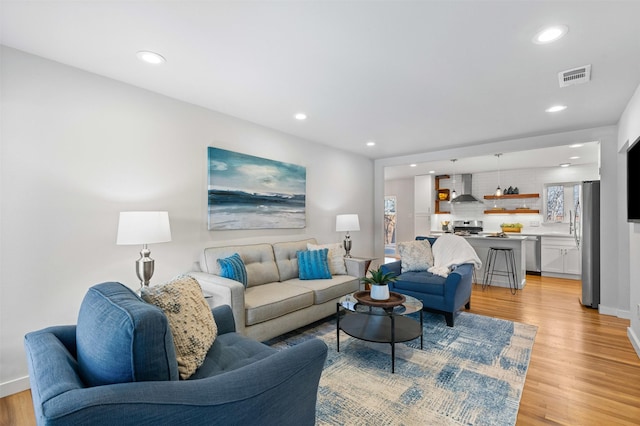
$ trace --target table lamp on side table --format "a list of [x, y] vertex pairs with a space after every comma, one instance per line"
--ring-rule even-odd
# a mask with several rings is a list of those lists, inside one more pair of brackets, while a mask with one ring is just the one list
[[136, 273], [141, 283], [141, 286], [148, 286], [151, 278], [154, 272], [154, 261], [150, 256], [150, 251], [147, 246], [148, 244], [168, 242], [171, 241], [171, 233], [168, 212], [164, 211], [136, 211], [134, 212], [121, 212], [119, 218], [117, 241], [117, 245], [133, 245], [142, 244], [143, 248], [140, 252], [140, 257], [136, 262]]
[[343, 214], [336, 216], [336, 232], [346, 231], [345, 238], [343, 242], [345, 251], [345, 257], [351, 257], [350, 252], [352, 245], [351, 239], [350, 238], [349, 231], [360, 231], [358, 215], [356, 214]]

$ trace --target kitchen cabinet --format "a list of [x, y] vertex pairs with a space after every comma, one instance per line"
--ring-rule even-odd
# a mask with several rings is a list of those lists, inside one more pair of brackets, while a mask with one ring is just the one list
[[414, 177], [414, 231], [415, 235], [427, 235], [431, 229], [431, 217], [434, 198], [434, 186], [433, 177], [430, 175], [419, 175]]
[[577, 276], [581, 275], [581, 260], [580, 251], [577, 247], [573, 237], [544, 237], [543, 235], [541, 249], [541, 269], [543, 274], [547, 273], [562, 274]]

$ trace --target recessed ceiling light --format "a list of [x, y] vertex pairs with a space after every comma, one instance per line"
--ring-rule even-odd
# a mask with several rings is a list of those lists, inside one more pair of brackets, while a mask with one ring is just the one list
[[559, 39], [565, 35], [568, 31], [568, 27], [564, 25], [558, 25], [546, 28], [545, 28], [540, 31], [535, 35], [533, 39], [533, 43], [538, 44], [545, 44], [553, 42]]
[[435, 172], [435, 170], [430, 170], [429, 172], [430, 174], [434, 174]]
[[302, 121], [307, 119], [307, 115], [305, 113], [299, 112], [294, 115], [295, 119]]
[[565, 168], [570, 166], [570, 163], [562, 163], [558, 166], [563, 167]]
[[408, 165], [411, 167], [417, 167], [417, 164], [413, 163], [413, 164]]
[[138, 59], [149, 64], [157, 65], [165, 63], [166, 59], [161, 55], [157, 53], [149, 51], [139, 51], [136, 55]]
[[559, 112], [564, 110], [568, 108], [567, 107], [566, 105], [556, 105], [551, 107], [550, 107], [545, 110], [547, 112], [553, 113], [554, 112]]
[[583, 144], [579, 144], [579, 143], [577, 144], [573, 144], [568, 147], [572, 148], [578, 148], [583, 146]]
[[569, 157], [569, 159], [574, 160], [581, 158], [578, 156], [571, 156], [573, 157]]
[[371, 147], [376, 145], [377, 144], [373, 141], [369, 141], [365, 144], [370, 147]]

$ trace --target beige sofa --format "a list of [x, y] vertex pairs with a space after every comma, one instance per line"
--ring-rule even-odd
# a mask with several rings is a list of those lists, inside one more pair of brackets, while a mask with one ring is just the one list
[[[336, 303], [342, 296], [358, 291], [360, 287], [359, 278], [365, 274], [362, 260], [345, 258], [346, 275], [333, 274], [331, 279], [302, 280], [298, 278], [297, 251], [306, 250], [308, 244], [317, 245], [314, 238], [300, 241], [214, 247], [204, 249], [199, 263], [199, 270], [188, 273], [198, 280], [211, 307], [227, 304], [232, 307], [236, 324], [236, 331], [249, 337], [262, 341], [275, 337], [336, 313]], [[219, 276], [220, 270], [217, 259], [230, 256], [237, 252], [245, 264], [248, 281], [246, 290], [241, 282]]]

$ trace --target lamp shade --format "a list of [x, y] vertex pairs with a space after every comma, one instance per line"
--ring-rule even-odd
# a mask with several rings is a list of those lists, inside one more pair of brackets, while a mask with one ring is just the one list
[[344, 214], [342, 215], [336, 215], [336, 232], [347, 231], [360, 231], [358, 215], [356, 214]]
[[171, 241], [171, 233], [168, 212], [164, 211], [137, 211], [135, 212], [121, 212], [119, 218], [117, 241], [117, 245], [130, 245], [160, 243]]

